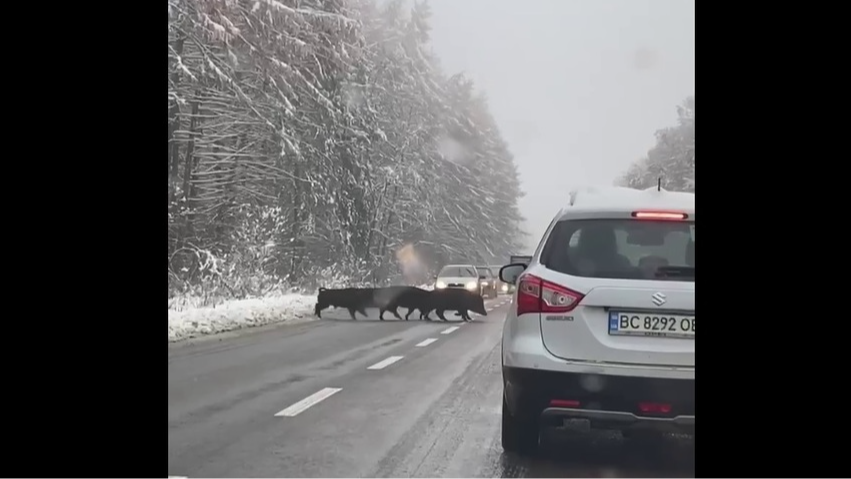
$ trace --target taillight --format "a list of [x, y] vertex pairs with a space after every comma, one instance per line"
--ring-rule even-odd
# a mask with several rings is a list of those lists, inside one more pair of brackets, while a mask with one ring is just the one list
[[688, 214], [682, 212], [668, 211], [636, 211], [631, 214], [635, 219], [663, 220], [671, 220], [676, 221], [688, 219]]
[[536, 313], [562, 313], [571, 311], [579, 304], [584, 295], [530, 274], [526, 274], [520, 278], [517, 289], [517, 314]]

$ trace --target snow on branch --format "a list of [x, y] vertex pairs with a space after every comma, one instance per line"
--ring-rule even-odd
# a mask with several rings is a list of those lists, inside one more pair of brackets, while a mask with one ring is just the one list
[[[221, 305], [293, 294], [312, 294], [318, 286], [426, 282], [430, 271], [450, 261], [502, 261], [523, 246], [515, 243], [524, 236], [517, 201], [522, 194], [513, 157], [484, 101], [476, 95], [471, 81], [445, 75], [429, 52], [427, 11], [422, 5], [410, 11], [410, 21], [402, 7], [365, 0], [339, 0], [309, 3], [327, 5], [329, 12], [303, 7], [304, 0], [169, 0], [169, 309], [216, 309]], [[183, 316], [172, 325], [177, 336], [221, 329], [217, 324], [236, 324], [229, 320]], [[412, 269], [400, 263], [402, 257], [421, 265]], [[249, 316], [252, 307], [232, 309]], [[283, 307], [281, 315], [301, 314]], [[176, 332], [192, 323], [191, 333]]]

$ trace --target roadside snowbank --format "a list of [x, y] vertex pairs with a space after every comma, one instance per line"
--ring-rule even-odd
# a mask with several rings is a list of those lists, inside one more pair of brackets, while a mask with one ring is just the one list
[[192, 307], [182, 310], [168, 309], [168, 341], [172, 342], [203, 335], [216, 333], [277, 322], [303, 321], [317, 319], [312, 315], [317, 296], [291, 293], [272, 295], [261, 298], [231, 300], [215, 306], [199, 307]]
[[[260, 298], [224, 301], [214, 306], [201, 306], [209, 303], [205, 298], [185, 297], [169, 299], [168, 322], [168, 342], [174, 342], [199, 336], [264, 325], [275, 322], [311, 321], [316, 319], [313, 309], [316, 302], [316, 294], [308, 295], [297, 293], [282, 294], [278, 293]], [[422, 284], [419, 288], [433, 290], [433, 284]]]

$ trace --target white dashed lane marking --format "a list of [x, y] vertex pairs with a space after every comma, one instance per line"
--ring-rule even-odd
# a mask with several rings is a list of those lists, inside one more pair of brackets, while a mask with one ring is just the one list
[[459, 327], [457, 326], [451, 326], [453, 327], [449, 327], [441, 332], [440, 334], [447, 335], [445, 334], [449, 334], [459, 329]]
[[[313, 406], [342, 390], [341, 388], [325, 388], [301, 400], [282, 410], [275, 414], [276, 417], [293, 417], [303, 412]], [[403, 359], [403, 356], [391, 356], [367, 368], [369, 370], [381, 370]], [[447, 335], [453, 333], [467, 323], [465, 322], [457, 326], [451, 326], [440, 332], [441, 335]], [[438, 340], [437, 338], [428, 338], [416, 344], [415, 347], [425, 347], [432, 344]], [[510, 300], [505, 300], [490, 306], [487, 310], [492, 311], [510, 302]], [[189, 479], [185, 476], [167, 476], [171, 479]]]
[[391, 356], [373, 365], [368, 367], [367, 369], [372, 370], [380, 370], [385, 368], [402, 359], [404, 356]]
[[342, 390], [340, 388], [325, 388], [286, 408], [275, 414], [276, 417], [293, 417]]
[[489, 312], [492, 311], [501, 307], [509, 302], [508, 300], [504, 300], [504, 301], [495, 304], [485, 309]]

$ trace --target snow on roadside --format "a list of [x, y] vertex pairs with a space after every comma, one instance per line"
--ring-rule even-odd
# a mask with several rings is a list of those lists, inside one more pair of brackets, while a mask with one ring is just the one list
[[215, 306], [189, 308], [182, 310], [168, 309], [168, 341], [173, 342], [198, 336], [263, 325], [275, 322], [288, 322], [314, 320], [313, 309], [317, 296], [291, 293], [266, 296], [262, 298], [231, 300]]

